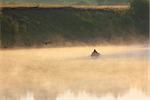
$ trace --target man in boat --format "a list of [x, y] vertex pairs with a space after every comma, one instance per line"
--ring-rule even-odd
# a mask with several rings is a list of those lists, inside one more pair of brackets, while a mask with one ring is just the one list
[[91, 57], [99, 57], [100, 56], [100, 52], [99, 54], [94, 48], [94, 50], [91, 55]]

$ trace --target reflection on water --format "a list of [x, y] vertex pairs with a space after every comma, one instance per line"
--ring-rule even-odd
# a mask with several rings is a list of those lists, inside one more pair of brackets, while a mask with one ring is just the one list
[[132, 89], [128, 92], [128, 93], [122, 96], [115, 97], [110, 93], [105, 95], [101, 97], [98, 97], [94, 95], [88, 94], [84, 92], [79, 93], [78, 95], [74, 95], [73, 93], [69, 91], [67, 92], [63, 95], [60, 95], [59, 98], [58, 96], [56, 100], [132, 100], [130, 99], [135, 100], [150, 100], [150, 97], [146, 95], [139, 91]]
[[[135, 100], [149, 100], [149, 79], [148, 75], [149, 59], [148, 55], [149, 49], [148, 47], [136, 46], [100, 46], [102, 47], [97, 46], [97, 47], [76, 47], [60, 48], [38, 49], [31, 49], [9, 50], [0, 50], [0, 100], [130, 100], [134, 98], [139, 98]], [[97, 59], [91, 59], [89, 56], [93, 49], [96, 48], [103, 55]]]
[[[137, 100], [150, 100], [150, 96], [146, 95], [140, 91], [139, 91], [135, 89], [131, 89], [127, 94], [125, 94], [122, 96], [115, 97], [110, 93], [100, 97], [99, 95], [99, 97], [94, 95], [89, 94], [85, 92], [81, 92], [76, 95], [70, 91], [69, 90], [67, 91], [63, 94], [59, 95], [56, 99], [57, 100], [132, 100], [130, 99], [134, 100], [132, 99]], [[24, 97], [23, 95], [20, 100], [35, 100], [34, 97], [34, 95], [32, 93], [28, 92], [27, 93]]]
[[33, 93], [29, 92], [28, 91], [25, 95], [20, 97], [20, 100], [34, 100], [34, 97]]

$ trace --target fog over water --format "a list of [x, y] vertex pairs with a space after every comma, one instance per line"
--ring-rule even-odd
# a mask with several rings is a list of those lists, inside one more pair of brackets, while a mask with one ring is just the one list
[[[149, 79], [150, 71], [150, 49], [148, 46], [136, 45], [132, 45], [130, 46], [95, 46], [73, 47], [51, 48], [27, 49], [22, 49], [0, 50], [0, 100], [150, 100], [150, 83]], [[90, 56], [93, 50], [95, 49], [100, 52], [101, 56], [98, 58], [91, 58]]]

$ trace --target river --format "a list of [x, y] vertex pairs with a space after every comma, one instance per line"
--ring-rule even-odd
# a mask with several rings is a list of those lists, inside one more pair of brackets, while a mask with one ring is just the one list
[[[149, 82], [150, 76], [150, 52], [149, 54], [150, 48], [147, 46], [138, 45], [122, 46], [94, 46], [72, 47], [50, 48], [44, 48], [22, 49], [14, 49], [0, 50], [0, 100], [150, 100], [150, 80]], [[100, 52], [101, 56], [98, 58], [91, 58], [90, 55], [94, 48], [95, 49]]]

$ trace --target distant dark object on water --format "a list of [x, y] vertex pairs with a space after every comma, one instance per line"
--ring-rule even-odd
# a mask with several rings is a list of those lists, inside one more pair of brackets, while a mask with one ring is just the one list
[[100, 52], [99, 54], [94, 48], [94, 50], [91, 55], [91, 57], [99, 57], [100, 56]]
[[49, 44], [47, 43], [49, 42], [44, 42], [45, 45]]
[[47, 45], [52, 43], [49, 41], [44, 41], [44, 43], [43, 41], [44, 45]]

